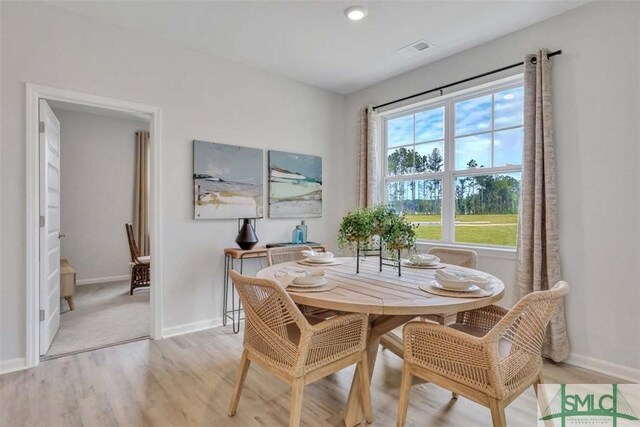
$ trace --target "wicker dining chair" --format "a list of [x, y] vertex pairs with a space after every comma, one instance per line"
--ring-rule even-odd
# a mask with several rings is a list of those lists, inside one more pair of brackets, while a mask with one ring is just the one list
[[130, 294], [132, 296], [135, 289], [141, 287], [146, 287], [150, 286], [150, 256], [140, 256], [137, 244], [136, 245], [132, 224], [128, 223], [125, 226], [127, 234], [129, 248], [131, 261], [130, 260], [131, 271]]
[[442, 247], [433, 247], [426, 253], [433, 255], [438, 256], [443, 263], [474, 269], [478, 268], [477, 267], [478, 253], [472, 250]]
[[403, 330], [404, 342], [404, 360], [397, 423], [398, 427], [405, 425], [412, 376], [416, 376], [452, 391], [454, 399], [459, 394], [482, 405], [490, 408], [494, 427], [507, 426], [504, 408], [532, 384], [537, 395], [536, 385], [542, 383], [541, 371], [542, 363], [541, 350], [547, 326], [557, 305], [569, 290], [569, 284], [561, 280], [550, 290], [530, 293], [524, 297], [509, 311], [495, 305], [459, 313], [455, 324], [446, 326], [425, 322], [411, 322], [406, 324]]
[[327, 376], [357, 362], [362, 396], [363, 408], [367, 422], [372, 422], [372, 414], [367, 353], [365, 349], [368, 330], [367, 314], [351, 314], [339, 316], [313, 324], [299, 311], [285, 289], [275, 281], [244, 276], [234, 271], [230, 271], [231, 277], [245, 309], [244, 350], [241, 357], [240, 368], [229, 408], [229, 416], [235, 415], [250, 362], [254, 362], [279, 378], [292, 385], [292, 392], [289, 427], [299, 426], [301, 417], [302, 399], [305, 385]]
[[298, 261], [303, 259], [306, 257], [301, 252], [309, 250], [307, 251], [313, 250], [308, 246], [301, 246], [298, 245], [294, 246], [290, 246], [271, 248], [267, 249], [267, 257], [268, 265], [271, 266], [282, 263], [294, 261]]

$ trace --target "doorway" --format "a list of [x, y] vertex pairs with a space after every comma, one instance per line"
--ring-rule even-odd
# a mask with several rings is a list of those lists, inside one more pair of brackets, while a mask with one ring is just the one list
[[[156, 107], [60, 89], [27, 84], [27, 301], [27, 367], [36, 366], [48, 344], [52, 341], [59, 322], [61, 291], [60, 274], [64, 270], [67, 280], [70, 272], [74, 272], [73, 260], [68, 260], [64, 267], [60, 262], [60, 241], [65, 238], [65, 232], [60, 226], [60, 190], [60, 170], [60, 146], [56, 146], [56, 118], [49, 104], [70, 106], [78, 110], [100, 112], [113, 116], [146, 118], [150, 135], [148, 167], [150, 171], [148, 228], [150, 256], [160, 260], [161, 240], [159, 223], [160, 195], [159, 169], [160, 165], [160, 110]], [[152, 339], [161, 338], [161, 270], [159, 262], [150, 262], [149, 289], [150, 320], [145, 331]], [[96, 292], [82, 304], [86, 307], [100, 295], [108, 294], [107, 290], [129, 285], [116, 274], [109, 284], [99, 282], [106, 277], [85, 278], [85, 284], [98, 285], [103, 292]], [[62, 301], [62, 310], [69, 310], [71, 304], [78, 310], [78, 293], [74, 301], [67, 298]], [[122, 236], [126, 236], [124, 222], [119, 231]], [[91, 293], [87, 287], [80, 294]], [[143, 287], [135, 292], [144, 291]], [[126, 245], [123, 250], [128, 251]]]
[[[148, 188], [150, 184], [148, 162], [149, 134], [149, 115], [133, 114], [63, 102], [40, 99], [40, 118], [45, 127], [40, 134], [41, 145], [40, 194], [41, 214], [45, 219], [41, 232], [41, 275], [40, 284], [41, 308], [47, 316], [40, 323], [40, 355], [43, 360], [147, 338], [150, 330], [149, 289], [149, 275], [150, 265], [148, 221]], [[132, 258], [130, 248], [136, 249]], [[132, 267], [138, 274], [131, 274]]]

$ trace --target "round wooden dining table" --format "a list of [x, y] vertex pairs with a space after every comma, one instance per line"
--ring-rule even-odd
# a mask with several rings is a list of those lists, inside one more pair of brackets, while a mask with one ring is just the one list
[[[378, 350], [380, 344], [402, 358], [403, 351], [402, 338], [390, 332], [418, 316], [439, 315], [448, 315], [489, 305], [501, 299], [504, 293], [504, 283], [496, 277], [483, 272], [453, 265], [445, 265], [446, 271], [462, 271], [488, 277], [492, 280], [492, 295], [480, 298], [463, 298], [438, 296], [422, 290], [419, 286], [434, 281], [435, 269], [418, 269], [402, 267], [400, 278], [396, 267], [384, 266], [380, 272], [378, 258], [372, 257], [360, 261], [360, 272], [356, 273], [356, 258], [336, 258], [341, 264], [321, 267], [325, 270], [325, 277], [329, 283], [337, 285], [335, 288], [321, 292], [288, 292], [297, 304], [346, 312], [365, 313], [369, 315], [370, 330], [367, 344], [370, 372], [372, 376]], [[348, 398], [344, 420], [347, 427], [359, 425], [363, 419], [360, 397], [358, 376], [356, 371]], [[295, 273], [309, 267], [296, 262], [289, 262], [268, 267], [259, 271], [256, 277], [276, 280], [287, 272]]]

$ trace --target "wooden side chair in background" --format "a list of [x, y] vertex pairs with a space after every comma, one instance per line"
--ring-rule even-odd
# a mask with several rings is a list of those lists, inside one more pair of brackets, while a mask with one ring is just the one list
[[368, 333], [368, 318], [366, 314], [351, 314], [339, 316], [313, 324], [316, 319], [308, 319], [302, 314], [284, 288], [274, 281], [243, 276], [235, 271], [230, 271], [231, 277], [245, 309], [245, 325], [243, 341], [244, 350], [240, 362], [240, 368], [229, 408], [229, 415], [234, 416], [237, 410], [247, 372], [252, 361], [291, 385], [292, 391], [289, 427], [297, 427], [300, 423], [303, 393], [305, 386], [351, 365], [357, 363], [364, 413], [368, 422], [372, 422], [372, 413], [366, 341]]
[[150, 256], [140, 256], [139, 253], [137, 243], [136, 245], [132, 224], [128, 223], [125, 225], [128, 241], [130, 253], [131, 276], [130, 295], [133, 295], [134, 289], [141, 287], [146, 287], [150, 286]]
[[523, 297], [510, 311], [494, 305], [469, 311], [458, 313], [456, 323], [447, 326], [426, 322], [411, 322], [406, 324], [403, 330], [404, 342], [404, 360], [397, 423], [398, 427], [405, 426], [412, 376], [416, 376], [452, 391], [454, 399], [459, 394], [475, 402], [490, 408], [494, 427], [503, 427], [507, 426], [504, 409], [509, 404], [531, 385], [535, 386], [542, 383], [541, 368], [543, 363], [541, 352], [546, 329], [556, 307], [569, 290], [569, 285], [561, 280], [550, 290], [531, 293]]

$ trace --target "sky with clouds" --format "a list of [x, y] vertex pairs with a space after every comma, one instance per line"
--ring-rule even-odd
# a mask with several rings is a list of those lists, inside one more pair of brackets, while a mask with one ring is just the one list
[[[523, 87], [518, 87], [498, 92], [493, 96], [487, 95], [457, 102], [454, 107], [455, 121], [455, 165], [457, 170], [466, 169], [468, 163], [472, 158], [479, 166], [492, 167], [514, 164], [521, 164], [523, 132], [521, 128], [499, 130], [523, 124]], [[415, 113], [415, 130], [414, 126], [414, 115], [408, 115], [387, 121], [387, 139], [389, 154], [394, 151], [393, 147], [413, 144], [415, 135], [415, 148], [421, 155], [431, 153], [435, 147], [442, 151], [445, 144], [441, 141], [444, 137], [444, 106], [433, 109]], [[491, 160], [492, 140], [491, 128], [492, 120], [495, 131], [493, 138], [494, 154], [494, 164]]]

